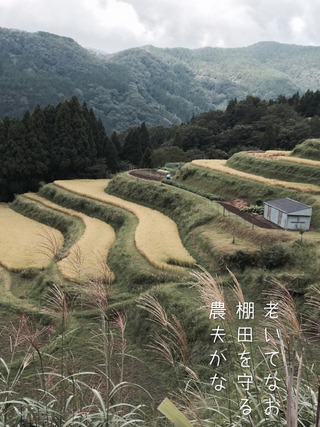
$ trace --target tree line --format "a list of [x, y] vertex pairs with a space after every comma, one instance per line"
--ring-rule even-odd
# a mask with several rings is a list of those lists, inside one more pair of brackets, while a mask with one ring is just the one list
[[101, 120], [96, 118], [92, 109], [88, 109], [85, 101], [81, 107], [76, 96], [72, 96], [71, 100], [65, 100], [56, 106], [50, 105], [42, 109], [38, 104], [31, 114], [28, 110], [22, 119], [5, 117], [0, 123], [0, 201], [10, 201], [15, 194], [30, 191], [37, 191], [40, 182], [50, 182], [56, 179], [65, 179], [91, 177], [91, 178], [104, 177], [119, 170], [121, 150], [118, 135], [114, 132], [109, 139]]
[[184, 123], [179, 126], [171, 126], [170, 128], [156, 127], [149, 128], [150, 139], [152, 148], [151, 159], [153, 166], [162, 166], [165, 162], [180, 161], [190, 161], [196, 158], [227, 158], [236, 152], [247, 150], [269, 150], [274, 149], [291, 150], [298, 144], [309, 138], [320, 138], [320, 91], [308, 91], [302, 96], [297, 93], [290, 97], [280, 96], [275, 100], [266, 101], [254, 96], [248, 96], [243, 100], [238, 101], [236, 98], [229, 101], [225, 111], [215, 110], [203, 113], [192, 118], [188, 123]]
[[102, 121], [96, 118], [92, 109], [89, 110], [85, 101], [81, 106], [76, 96], [62, 102], [55, 106], [49, 105], [43, 109], [38, 105], [32, 113], [27, 111], [22, 119], [5, 117], [0, 123], [0, 201], [12, 200], [14, 194], [37, 190], [41, 181], [50, 182], [56, 179], [87, 178], [104, 178], [115, 172], [133, 167], [159, 167], [168, 162], [184, 162], [199, 158], [227, 158], [236, 152], [246, 150], [263, 150], [276, 149], [291, 150], [298, 144], [309, 138], [320, 138], [320, 91], [308, 91], [302, 96], [297, 93], [288, 98], [281, 95], [275, 100], [266, 101], [254, 96], [248, 96], [243, 100], [234, 99], [229, 102], [225, 111], [216, 110], [203, 113], [180, 125], [167, 127], [161, 126], [147, 127], [144, 122], [139, 126], [134, 126], [119, 134], [115, 132], [108, 137]]

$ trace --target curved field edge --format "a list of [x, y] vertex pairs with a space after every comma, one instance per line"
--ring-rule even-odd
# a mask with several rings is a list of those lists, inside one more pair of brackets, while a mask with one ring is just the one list
[[208, 246], [201, 237], [196, 237], [192, 232], [201, 225], [208, 224], [217, 216], [221, 215], [223, 211], [221, 206], [207, 199], [184, 190], [153, 181], [148, 181], [133, 177], [127, 173], [123, 173], [118, 175], [111, 180], [107, 188], [108, 193], [147, 207], [151, 207], [158, 210], [169, 217], [178, 225], [180, 234], [182, 241], [189, 251], [201, 264], [205, 265], [209, 268], [219, 256], [219, 254], [216, 249], [210, 248], [210, 252], [208, 252]]
[[46, 236], [51, 236], [56, 243], [58, 250], [63, 244], [64, 239], [62, 233], [55, 229], [46, 225], [41, 225], [36, 221], [26, 217], [14, 211], [8, 205], [0, 204], [0, 233], [1, 237], [0, 250], [0, 263], [6, 268], [11, 271], [19, 271], [28, 268], [34, 268], [43, 269], [53, 260], [53, 254], [47, 253], [42, 250], [46, 240]]
[[226, 163], [226, 166], [230, 167], [235, 170], [253, 174], [266, 178], [272, 178], [292, 183], [292, 182], [310, 184], [318, 186], [320, 179], [320, 168], [317, 166], [303, 164], [283, 161], [278, 156], [276, 160], [270, 158], [256, 157], [244, 152], [234, 154]]
[[281, 187], [285, 188], [289, 190], [294, 190], [305, 193], [320, 193], [320, 188], [318, 185], [299, 183], [286, 181], [275, 179], [268, 178], [250, 173], [248, 173], [226, 166], [226, 160], [214, 160], [202, 159], [200, 160], [193, 160], [192, 163], [195, 166], [201, 167], [217, 171], [223, 173], [235, 176], [238, 178], [241, 178], [258, 182], [265, 185]]
[[142, 254], [137, 249], [134, 241], [135, 237], [135, 232], [138, 222], [136, 216], [126, 210], [120, 208], [94, 199], [81, 196], [57, 186], [54, 184], [47, 184], [41, 188], [38, 194], [45, 198], [65, 207], [70, 208], [101, 220], [110, 224], [114, 229], [116, 233], [116, 240], [110, 251], [108, 259], [108, 263], [116, 277], [116, 286], [113, 287], [113, 293], [118, 295], [129, 290], [134, 293], [138, 293], [143, 290], [156, 283], [172, 280], [180, 276], [177, 272], [160, 271], [150, 264]]
[[293, 151], [275, 150], [268, 150], [264, 152], [258, 151], [260, 152], [252, 152], [250, 151], [248, 152], [251, 156], [256, 157], [261, 157], [265, 159], [276, 159], [281, 160], [287, 162], [291, 162], [297, 164], [316, 166], [320, 166], [320, 161], [318, 160], [314, 160], [301, 157], [293, 157], [292, 152]]
[[64, 243], [61, 249], [61, 254], [66, 253], [74, 243], [79, 240], [85, 229], [83, 221], [78, 218], [70, 216], [61, 212], [55, 211], [23, 195], [18, 195], [11, 204], [10, 207], [17, 212], [38, 222], [58, 230], [64, 235]]
[[[294, 236], [289, 235], [280, 230], [267, 230], [257, 227], [252, 230], [252, 225], [235, 215], [224, 215], [222, 205], [184, 190], [161, 183], [136, 179], [127, 174], [122, 174], [115, 177], [110, 183], [107, 190], [122, 197], [147, 205], [151, 203], [155, 207], [174, 219], [179, 225], [179, 229], [184, 242], [192, 253], [200, 260], [201, 265], [216, 271], [224, 268], [224, 259], [226, 254], [233, 254], [240, 250], [248, 250], [252, 252], [257, 252], [262, 244], [271, 244], [277, 242], [286, 242], [292, 240]], [[236, 237], [236, 244], [232, 242]]]
[[195, 264], [195, 260], [188, 252], [183, 245], [181, 241], [176, 223], [165, 215], [155, 210], [105, 193], [109, 180], [72, 180], [68, 181], [55, 181], [54, 184], [80, 195], [117, 206], [132, 212], [139, 220], [135, 235], [135, 242], [138, 249], [148, 260], [151, 264], [160, 269], [169, 270], [179, 267], [191, 267]]
[[320, 230], [320, 204], [318, 201], [318, 196], [313, 194], [303, 193], [290, 189], [265, 184], [249, 179], [241, 178], [237, 176], [211, 169], [197, 166], [193, 164], [189, 163], [182, 167], [176, 176], [176, 180], [206, 191], [214, 193], [218, 192], [227, 199], [240, 198], [251, 204], [255, 204], [274, 199], [288, 197], [311, 206], [313, 208], [311, 225], [317, 230]]
[[312, 139], [308, 139], [303, 142], [295, 147], [290, 155], [290, 156], [320, 161], [320, 139], [316, 139], [314, 138]]
[[84, 232], [78, 241], [70, 249], [68, 255], [58, 262], [58, 266], [64, 278], [71, 281], [80, 282], [86, 281], [94, 277], [95, 279], [102, 280], [107, 283], [114, 281], [114, 275], [109, 268], [107, 264], [107, 257], [116, 237], [115, 233], [112, 227], [106, 223], [71, 209], [62, 207], [39, 196], [33, 193], [27, 193], [25, 196], [42, 204], [51, 209], [62, 212], [70, 216], [78, 218], [82, 220], [85, 226]]

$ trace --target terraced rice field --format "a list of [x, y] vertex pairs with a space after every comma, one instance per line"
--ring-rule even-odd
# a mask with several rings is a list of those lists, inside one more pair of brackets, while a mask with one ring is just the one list
[[51, 261], [54, 256], [49, 253], [44, 253], [42, 249], [42, 245], [46, 236], [51, 236], [56, 242], [59, 248], [63, 245], [64, 240], [63, 236], [59, 231], [47, 226], [43, 225], [16, 212], [11, 209], [5, 204], [0, 204], [0, 263], [6, 268], [11, 271], [17, 271], [28, 268], [37, 268], [41, 269], [46, 267]]
[[306, 165], [313, 166], [320, 166], [320, 161], [305, 159], [296, 157], [282, 156], [278, 156], [280, 157], [276, 157], [280, 160], [282, 160], [294, 163]]
[[76, 194], [91, 198], [125, 209], [137, 216], [139, 222], [135, 234], [135, 242], [138, 249], [149, 261], [153, 265], [158, 268], [166, 270], [170, 270], [181, 266], [190, 267], [194, 265], [196, 261], [188, 252], [184, 247], [180, 238], [177, 226], [170, 218], [157, 211], [122, 199], [105, 193], [104, 191], [110, 181], [103, 178], [99, 180], [85, 180], [55, 181], [54, 184], [72, 192]]
[[249, 154], [255, 157], [262, 157], [268, 159], [275, 159], [300, 164], [314, 166], [320, 166], [320, 161], [307, 159], [303, 158], [295, 157], [288, 156], [291, 152], [291, 151], [269, 150], [265, 152], [250, 152]]
[[283, 181], [267, 178], [261, 176], [239, 171], [226, 166], [225, 167], [226, 160], [214, 160], [202, 159], [200, 160], [193, 160], [192, 164], [196, 166], [203, 167], [231, 175], [241, 178], [252, 180], [266, 185], [277, 186], [281, 187], [295, 190], [299, 191], [303, 193], [320, 193], [320, 187], [316, 185]]
[[49, 201], [33, 193], [27, 193], [25, 196], [42, 204], [50, 208], [81, 219], [84, 222], [85, 230], [79, 241], [72, 246], [67, 256], [57, 263], [61, 274], [67, 279], [73, 281], [82, 282], [93, 277], [99, 280], [110, 282], [114, 280], [114, 276], [107, 264], [107, 256], [116, 238], [115, 232], [111, 226], [97, 219], [88, 216], [82, 213], [69, 209], [63, 207]]

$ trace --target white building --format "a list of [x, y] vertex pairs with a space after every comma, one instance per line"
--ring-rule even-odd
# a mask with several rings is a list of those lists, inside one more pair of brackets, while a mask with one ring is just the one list
[[310, 227], [311, 218], [312, 212], [312, 207], [291, 199], [289, 197], [280, 199], [264, 202], [264, 218], [276, 224], [285, 229], [292, 230], [301, 230], [299, 229], [308, 230]]

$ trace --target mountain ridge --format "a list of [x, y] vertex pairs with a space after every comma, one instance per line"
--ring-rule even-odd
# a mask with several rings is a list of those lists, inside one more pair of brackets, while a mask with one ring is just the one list
[[32, 110], [37, 105], [55, 104], [76, 94], [80, 102], [85, 101], [102, 120], [108, 132], [125, 129], [131, 126], [140, 124], [168, 126], [188, 121], [191, 117], [206, 111], [225, 108], [230, 100], [236, 98], [240, 100], [251, 94], [267, 100], [276, 98], [280, 95], [290, 96], [297, 92], [303, 93], [309, 90], [317, 90], [320, 86], [320, 47], [284, 44], [276, 42], [259, 42], [247, 47], [235, 48], [206, 47], [196, 49], [178, 48], [159, 48], [149, 45], [112, 53], [98, 53], [83, 47], [69, 37], [60, 36], [42, 31], [34, 33], [10, 29], [0, 28], [0, 116], [22, 116], [27, 109]]

